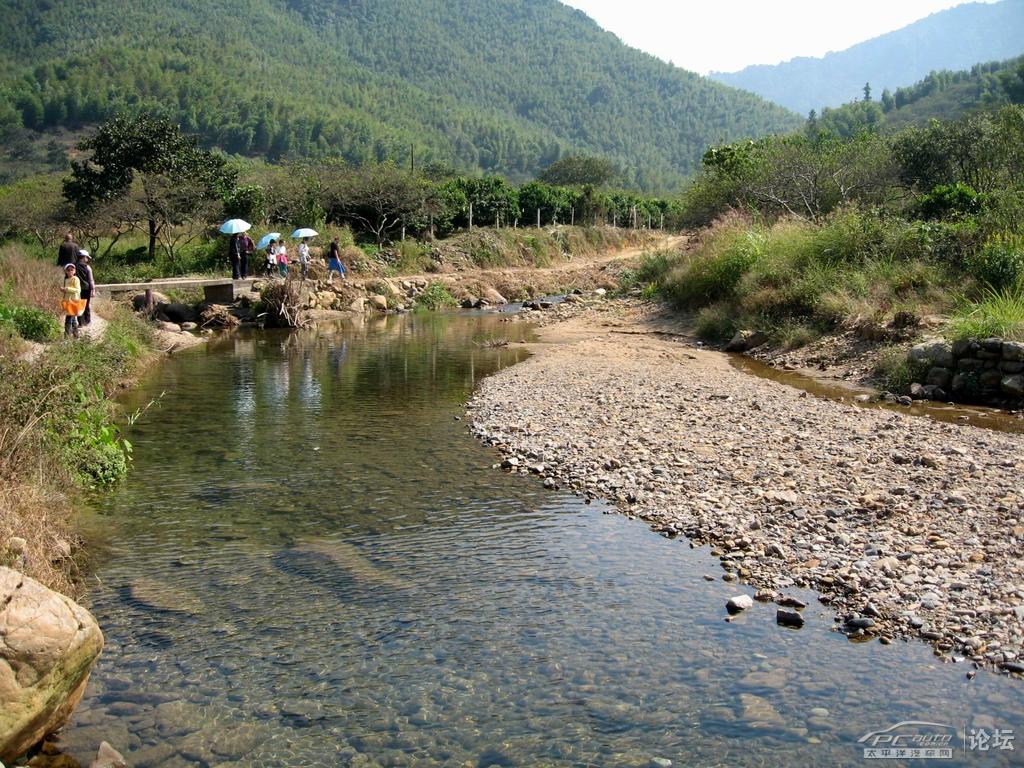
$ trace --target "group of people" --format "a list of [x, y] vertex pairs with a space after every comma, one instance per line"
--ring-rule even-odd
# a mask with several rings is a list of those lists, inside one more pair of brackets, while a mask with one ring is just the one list
[[[250, 262], [257, 248], [247, 233], [239, 233], [231, 236], [228, 250], [233, 279], [244, 279], [248, 276]], [[282, 277], [287, 277], [289, 273], [289, 251], [285, 238], [281, 238], [268, 241], [265, 251], [264, 273], [268, 278], [276, 274]], [[332, 283], [335, 273], [341, 280], [346, 280], [346, 269], [341, 259], [341, 252], [337, 237], [331, 241], [328, 258], [328, 284]], [[298, 261], [303, 279], [307, 276], [311, 258], [309, 238], [302, 238], [298, 248]]]
[[63, 279], [61, 307], [64, 313], [64, 336], [79, 338], [81, 328], [91, 324], [91, 302], [95, 295], [95, 282], [91, 266], [91, 257], [88, 251], [82, 248], [75, 242], [72, 234], [68, 233], [58, 250], [57, 264], [63, 269]]
[[[63, 279], [61, 307], [64, 313], [64, 333], [66, 337], [79, 337], [81, 328], [91, 324], [91, 303], [95, 295], [95, 284], [89, 252], [76, 243], [72, 233], [67, 233], [58, 250], [57, 264], [63, 271]], [[233, 279], [245, 279], [248, 275], [250, 262], [256, 251], [256, 246], [247, 233], [239, 233], [231, 236], [229, 244], [229, 259], [232, 266]], [[289, 252], [284, 237], [270, 240], [266, 248], [264, 270], [268, 278], [276, 273], [282, 277], [288, 276]], [[328, 259], [328, 283], [332, 282], [335, 274], [346, 281], [346, 269], [341, 259], [341, 251], [336, 237], [330, 244]], [[298, 247], [298, 259], [303, 279], [307, 276], [311, 258], [308, 238], [303, 238]]]

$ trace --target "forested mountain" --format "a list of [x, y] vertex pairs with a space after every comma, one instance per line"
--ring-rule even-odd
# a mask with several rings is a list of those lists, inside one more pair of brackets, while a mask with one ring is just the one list
[[838, 106], [859, 97], [865, 84], [870, 83], [876, 93], [911, 85], [937, 70], [964, 70], [979, 62], [1008, 59], [1024, 53], [1024, 0], [1004, 0], [994, 4], [970, 3], [939, 12], [903, 28], [820, 58], [800, 57], [781, 64], [752, 66], [735, 73], [711, 73], [710, 78], [750, 91], [805, 115], [811, 110]]
[[854, 101], [834, 109], [826, 108], [818, 117], [812, 112], [808, 129], [813, 133], [823, 132], [851, 138], [863, 130], [894, 132], [909, 125], [922, 125], [932, 119], [955, 120], [969, 113], [996, 108], [1008, 104], [1024, 104], [1024, 56], [1008, 61], [974, 65], [970, 70], [933, 72], [914, 85], [891, 92], [886, 88], [878, 99]]
[[122, 110], [152, 110], [180, 121], [184, 129], [231, 153], [269, 157], [338, 156], [354, 164], [391, 159], [407, 162], [413, 145], [418, 163], [434, 162], [521, 178], [531, 176], [562, 155], [581, 152], [609, 157], [623, 170], [624, 181], [646, 189], [670, 188], [695, 168], [709, 143], [797, 128], [800, 118], [779, 107], [672, 66], [627, 46], [584, 15], [554, 0], [219, 0], [4, 0], [5, 45], [0, 48], [0, 132], [15, 146], [22, 128], [34, 131], [91, 124]]

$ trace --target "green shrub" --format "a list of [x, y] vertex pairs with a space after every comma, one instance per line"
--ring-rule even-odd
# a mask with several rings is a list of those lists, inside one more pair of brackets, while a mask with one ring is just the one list
[[891, 347], [882, 351], [878, 356], [874, 370], [875, 377], [882, 381], [884, 385], [889, 391], [897, 393], [907, 393], [912, 383], [923, 381], [928, 367], [928, 363], [917, 363], [909, 359], [906, 348]]
[[988, 240], [978, 253], [967, 260], [966, 266], [969, 273], [982, 283], [998, 290], [1016, 285], [1024, 276], [1024, 237], [1012, 235], [996, 235]]
[[59, 323], [55, 316], [51, 313], [34, 307], [22, 306], [12, 302], [9, 295], [0, 295], [0, 324], [6, 325], [26, 340], [38, 342], [47, 342], [59, 337], [61, 331]]
[[619, 280], [620, 287], [624, 290], [638, 287], [644, 289], [645, 293], [653, 296], [661, 287], [666, 276], [680, 260], [680, 253], [662, 250], [652, 253], [645, 253], [636, 267], [624, 270], [620, 275]]
[[972, 215], [980, 213], [984, 198], [969, 186], [960, 182], [951, 185], [947, 184], [935, 186], [930, 193], [919, 196], [916, 202], [916, 208], [919, 216], [927, 220], [942, 219]]
[[732, 295], [744, 275], [756, 262], [763, 253], [765, 242], [764, 234], [757, 230], [738, 232], [734, 230], [718, 237], [714, 243], [669, 276], [666, 281], [665, 292], [669, 299], [677, 306], [684, 309], [698, 309]]
[[420, 309], [436, 311], [437, 310], [457, 306], [456, 300], [446, 285], [437, 281], [428, 285], [426, 289], [416, 297], [414, 303], [416, 308]]
[[729, 340], [739, 328], [735, 312], [727, 303], [718, 303], [701, 309], [698, 313], [695, 323], [695, 329], [698, 337], [706, 341], [721, 342]]
[[918, 222], [913, 225], [914, 236], [920, 256], [929, 256], [932, 260], [959, 267], [980, 247], [980, 243], [984, 238], [977, 219], [973, 218], [967, 218], [951, 222], [943, 221]]
[[102, 389], [98, 386], [91, 391], [79, 386], [77, 394], [78, 407], [69, 421], [69, 429], [62, 437], [61, 448], [66, 466], [72, 469], [85, 484], [90, 487], [113, 484], [127, 475], [131, 445], [120, 437], [120, 431], [114, 422], [110, 402], [104, 399]]
[[115, 421], [115, 407], [109, 399], [119, 382], [134, 373], [151, 349], [153, 332], [149, 325], [124, 308], [110, 313], [106, 332], [99, 342], [82, 339], [71, 344], [59, 344], [48, 347], [37, 364], [37, 370], [51, 381], [59, 382], [60, 394], [50, 400], [42, 427], [48, 444], [62, 465], [78, 477], [83, 484], [93, 486], [114, 483], [126, 474], [132, 446], [122, 438]]

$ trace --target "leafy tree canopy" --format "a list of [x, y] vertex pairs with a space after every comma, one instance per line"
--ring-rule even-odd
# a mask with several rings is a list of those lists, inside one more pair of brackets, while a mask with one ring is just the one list
[[538, 180], [547, 184], [568, 186], [589, 184], [598, 187], [606, 186], [618, 176], [618, 172], [613, 162], [603, 158], [572, 155], [559, 160], [553, 163], [541, 173]]

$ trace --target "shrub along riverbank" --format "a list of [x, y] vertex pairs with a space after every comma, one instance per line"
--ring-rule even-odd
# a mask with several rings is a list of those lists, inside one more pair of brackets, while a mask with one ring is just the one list
[[759, 330], [780, 348], [797, 348], [824, 335], [859, 329], [868, 338], [886, 338], [880, 329], [907, 330], [930, 325], [951, 338], [998, 336], [1010, 339], [1024, 339], [1024, 108], [1010, 106], [996, 115], [983, 115], [888, 137], [865, 134], [852, 140], [793, 136], [710, 149], [702, 172], [684, 200], [684, 218], [710, 225], [694, 248], [651, 256], [635, 273], [634, 282], [693, 316], [700, 337], [721, 343], [740, 330]]
[[[101, 339], [60, 340], [54, 309], [59, 295], [59, 273], [53, 265], [26, 257], [18, 248], [8, 246], [0, 251], [0, 425], [0, 565], [22, 564], [24, 572], [54, 589], [73, 596], [79, 590], [77, 560], [80, 556], [72, 520], [76, 503], [83, 489], [115, 483], [126, 474], [132, 446], [121, 437], [117, 426], [118, 410], [111, 397], [119, 386], [132, 379], [154, 352], [152, 332], [148, 324], [121, 307], [101, 306], [107, 324]], [[41, 341], [51, 342], [41, 347], [32, 344]]]

